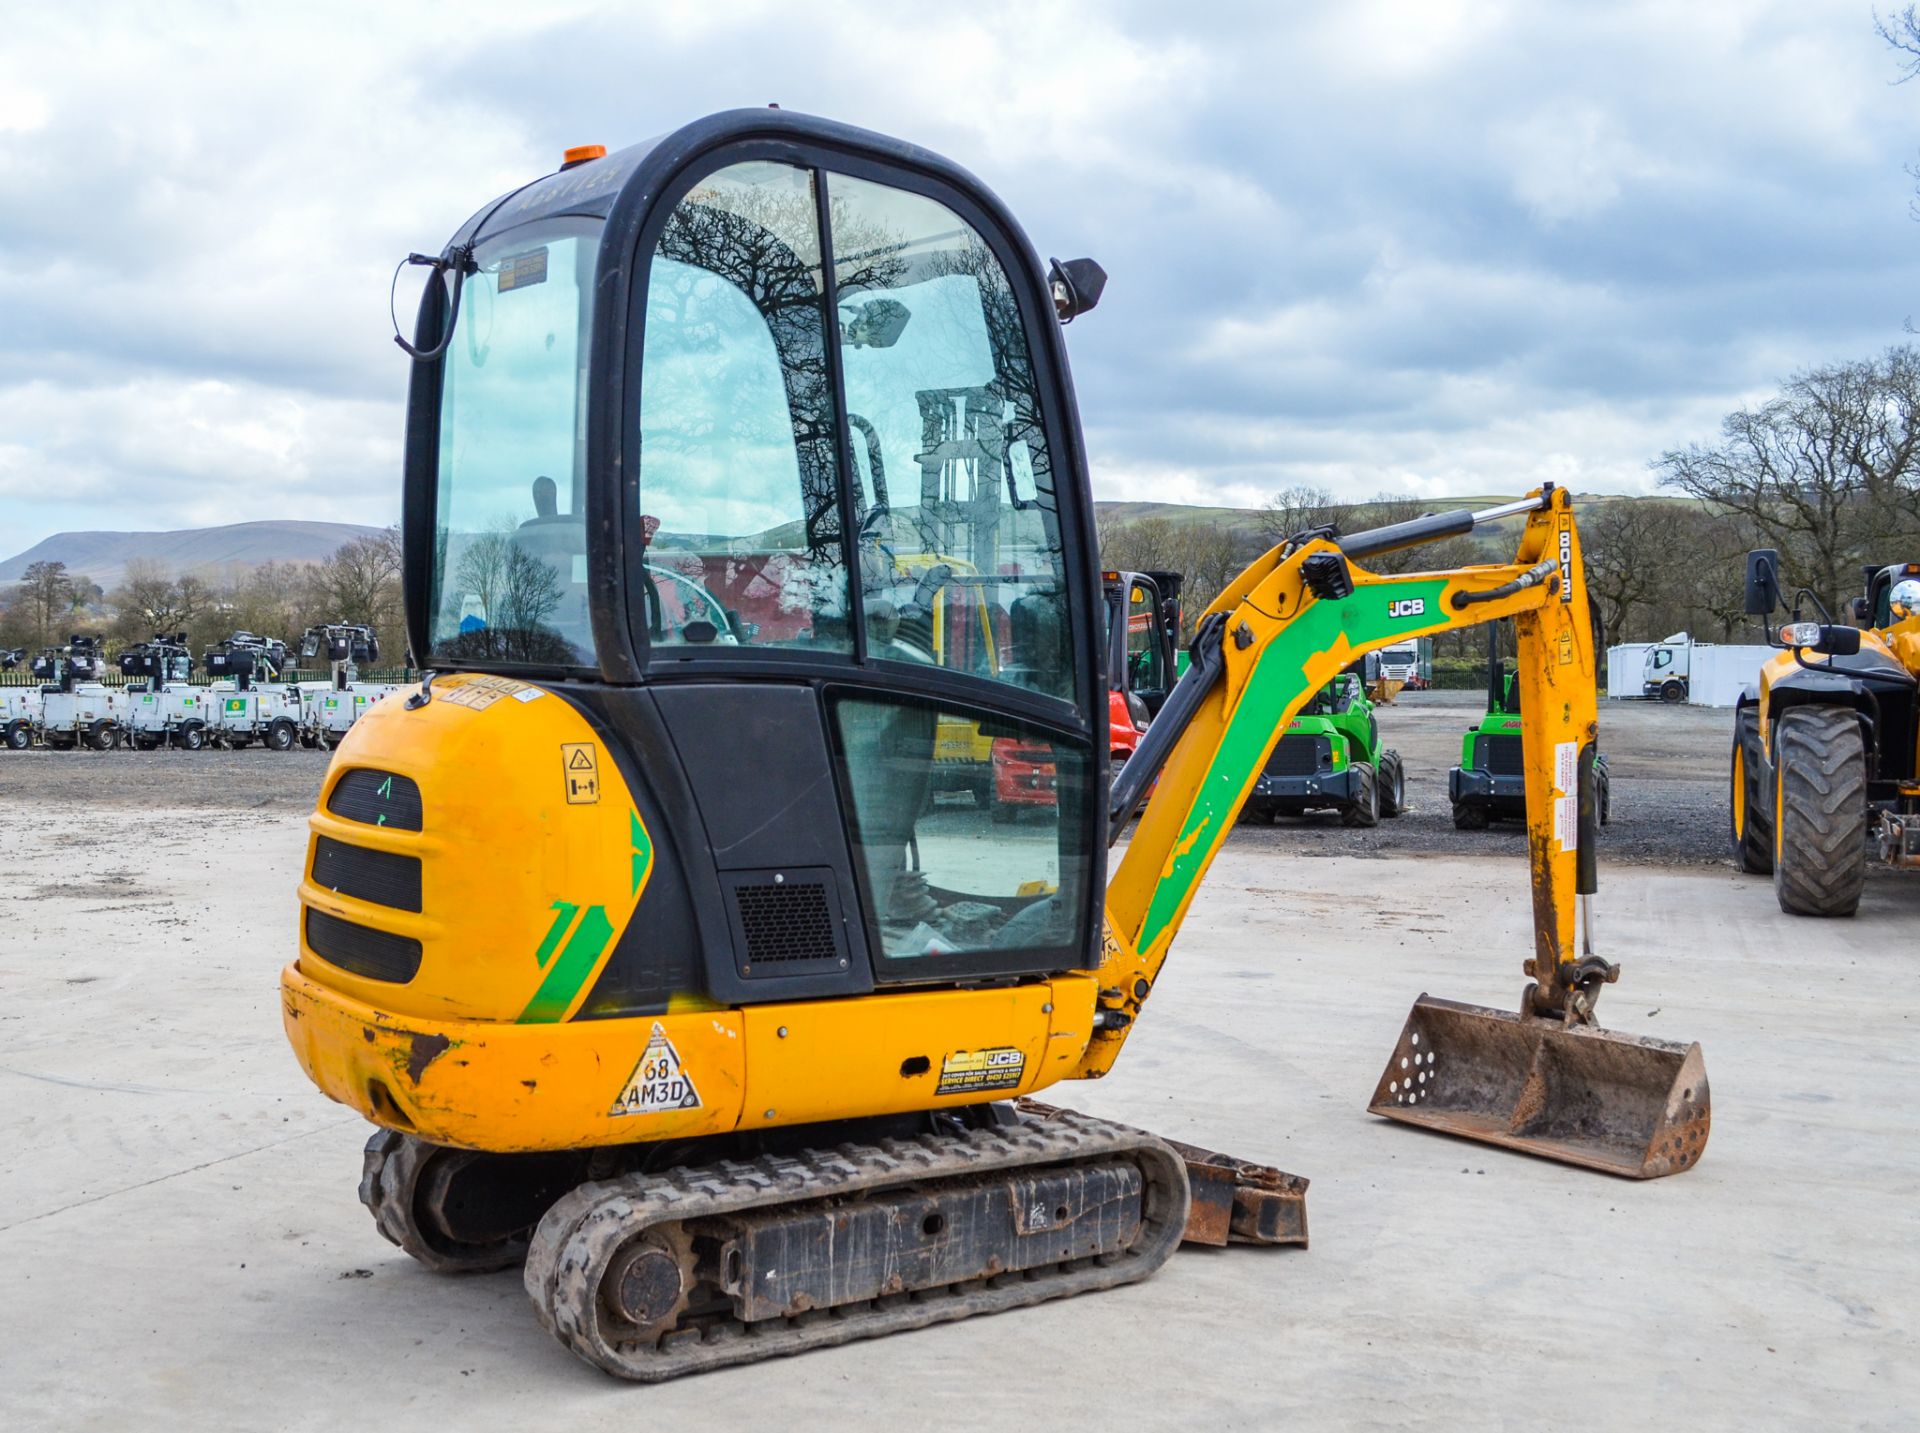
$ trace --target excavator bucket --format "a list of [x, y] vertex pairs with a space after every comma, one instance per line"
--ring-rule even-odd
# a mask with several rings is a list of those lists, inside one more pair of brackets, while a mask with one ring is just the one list
[[1705, 1150], [1710, 1128], [1710, 1093], [1700, 1046], [1582, 1027], [1422, 995], [1415, 1003], [1371, 1100], [1370, 1112], [1407, 1123], [1631, 1178], [1655, 1178], [1693, 1168]]

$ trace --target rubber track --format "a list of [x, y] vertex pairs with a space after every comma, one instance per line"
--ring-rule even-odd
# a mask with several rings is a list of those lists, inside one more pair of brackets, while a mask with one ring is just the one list
[[[535, 1231], [522, 1277], [542, 1324], [579, 1357], [621, 1378], [647, 1382], [802, 1352], [1138, 1281], [1152, 1274], [1177, 1248], [1187, 1219], [1189, 1197], [1184, 1166], [1166, 1145], [1150, 1135], [1069, 1111], [1042, 1122], [1028, 1120], [1015, 1127], [900, 1140], [633, 1175], [579, 1186], [552, 1206]], [[1142, 1235], [1138, 1246], [1124, 1253], [752, 1323], [733, 1320], [665, 1336], [658, 1344], [611, 1344], [597, 1329], [599, 1280], [618, 1251], [642, 1230], [751, 1209], [803, 1203], [1004, 1170], [1017, 1171], [1102, 1159], [1117, 1153], [1134, 1154], [1146, 1174]]]
[[1850, 709], [1810, 706], [1793, 708], [1780, 717], [1776, 753], [1780, 777], [1779, 854], [1773, 875], [1780, 908], [1790, 913], [1819, 916], [1843, 916], [1855, 913], [1864, 880], [1867, 813], [1865, 755], [1857, 714]]
[[[1741, 870], [1755, 874], [1769, 874], [1773, 867], [1773, 842], [1772, 791], [1758, 730], [1757, 711], [1751, 707], [1740, 707], [1736, 713], [1734, 745], [1741, 752], [1745, 791], [1746, 832], [1744, 838], [1733, 837], [1734, 857]], [[1729, 777], [1731, 781], [1731, 762], [1729, 758]]]
[[381, 1235], [428, 1269], [438, 1273], [489, 1272], [516, 1266], [526, 1256], [524, 1240], [505, 1240], [489, 1245], [456, 1245], [449, 1247], [420, 1228], [415, 1213], [419, 1187], [434, 1157], [456, 1157], [456, 1153], [395, 1131], [382, 1129], [373, 1134], [365, 1147], [359, 1197], [370, 1212]]

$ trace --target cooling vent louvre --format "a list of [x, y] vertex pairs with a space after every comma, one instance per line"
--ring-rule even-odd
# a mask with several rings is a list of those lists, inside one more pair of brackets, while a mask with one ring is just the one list
[[305, 912], [305, 933], [308, 946], [325, 961], [364, 978], [402, 984], [411, 980], [417, 974], [423, 949], [417, 940], [353, 923], [310, 908]]
[[843, 970], [847, 965], [846, 939], [831, 869], [799, 868], [785, 871], [726, 872], [721, 875], [728, 894], [737, 959], [742, 975], [768, 977]]
[[1521, 775], [1524, 771], [1521, 737], [1512, 735], [1494, 735], [1477, 737], [1477, 756], [1481, 768], [1495, 775]]
[[343, 775], [328, 798], [327, 810], [344, 819], [395, 830], [420, 831], [423, 824], [423, 808], [421, 795], [415, 782], [405, 776], [372, 769], [354, 769]]
[[372, 850], [322, 836], [316, 841], [312, 874], [315, 883], [337, 893], [399, 910], [417, 913], [422, 910], [421, 863], [417, 857]]
[[1265, 767], [1265, 774], [1272, 776], [1306, 776], [1315, 774], [1324, 760], [1330, 759], [1331, 749], [1325, 737], [1297, 735], [1281, 737]]

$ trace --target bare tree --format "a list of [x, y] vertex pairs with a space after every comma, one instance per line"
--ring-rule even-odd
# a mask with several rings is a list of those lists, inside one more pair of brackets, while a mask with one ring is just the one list
[[401, 547], [398, 529], [390, 527], [377, 534], [356, 538], [339, 548], [314, 571], [315, 595], [326, 615], [320, 620], [370, 624], [382, 632], [398, 631], [401, 606], [400, 589]]
[[64, 562], [42, 560], [30, 564], [25, 570], [18, 588], [18, 602], [25, 607], [34, 645], [41, 646], [52, 644], [56, 620], [71, 611], [76, 591], [75, 583]]
[[1724, 419], [1722, 443], [1667, 452], [1654, 464], [1663, 484], [1704, 500], [1718, 511], [1737, 514], [1781, 551], [1791, 580], [1811, 588], [1831, 610], [1858, 586], [1859, 567], [1866, 561], [1891, 561], [1920, 537], [1920, 350], [1896, 345], [1879, 358], [1807, 370], [1791, 379], [1779, 396], [1756, 408], [1736, 410]]
[[1262, 507], [1258, 529], [1269, 546], [1275, 545], [1300, 532], [1336, 523], [1343, 508], [1334, 503], [1331, 492], [1321, 487], [1301, 484], [1275, 492]]

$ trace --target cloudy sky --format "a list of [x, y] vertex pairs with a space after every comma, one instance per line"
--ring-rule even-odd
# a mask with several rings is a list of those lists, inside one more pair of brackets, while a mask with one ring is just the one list
[[1485, 0], [901, 4], [676, 0], [614, 4], [144, 4], [15, 7], [0, 52], [0, 557], [63, 528], [164, 528], [294, 516], [380, 523], [396, 518], [405, 359], [389, 342], [388, 279], [407, 249], [434, 250], [485, 199], [553, 167], [567, 144], [635, 142], [711, 110], [772, 101], [915, 139], [964, 163], [1001, 192], [1044, 253], [1096, 255], [1112, 275], [1102, 308], [1070, 333], [1098, 497], [1250, 504], [1301, 481], [1346, 495], [1511, 493], [1545, 476], [1593, 491], [1637, 491], [1661, 449], [1714, 436], [1720, 415], [1804, 365], [1876, 352], [1920, 309], [1920, 227], [1908, 216], [1920, 139], [1920, 83], [1900, 88], [1865, 1], [1587, 3]]

